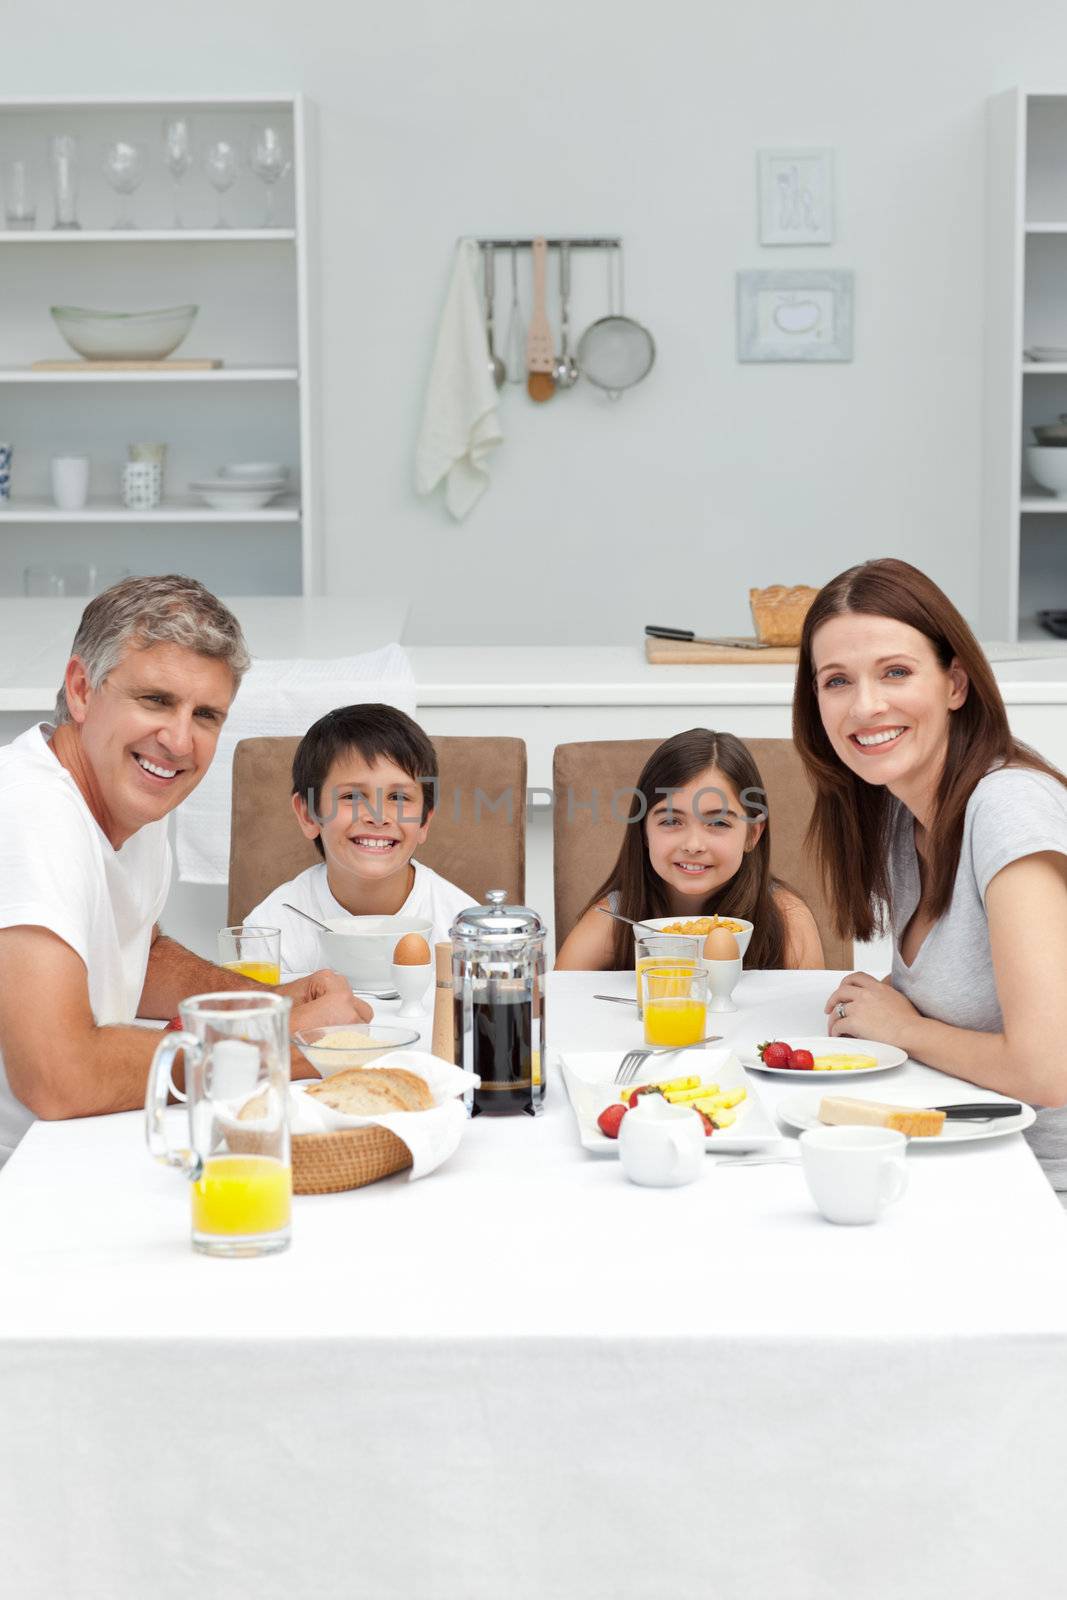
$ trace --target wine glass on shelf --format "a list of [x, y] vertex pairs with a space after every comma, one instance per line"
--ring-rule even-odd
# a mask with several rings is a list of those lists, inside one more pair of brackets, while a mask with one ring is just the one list
[[164, 161], [172, 180], [173, 198], [173, 225], [176, 230], [183, 227], [180, 205], [181, 184], [193, 163], [192, 127], [189, 117], [182, 116], [165, 119], [163, 125]]
[[130, 229], [135, 226], [130, 213], [129, 199], [141, 184], [144, 176], [144, 156], [141, 146], [125, 140], [117, 140], [107, 146], [104, 157], [103, 170], [106, 180], [120, 197], [114, 229]]
[[274, 206], [274, 185], [291, 170], [292, 163], [288, 156], [282, 133], [274, 126], [260, 126], [253, 131], [250, 149], [250, 168], [266, 187], [266, 202], [264, 227], [271, 228], [275, 226]]
[[237, 146], [229, 139], [218, 139], [207, 148], [204, 158], [204, 169], [208, 180], [218, 193], [218, 212], [215, 228], [229, 228], [224, 208], [224, 196], [236, 181], [239, 170], [239, 156]]

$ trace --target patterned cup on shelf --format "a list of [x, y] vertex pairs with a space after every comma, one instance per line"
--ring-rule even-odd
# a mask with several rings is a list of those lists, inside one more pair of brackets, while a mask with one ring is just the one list
[[166, 443], [158, 442], [136, 442], [128, 444], [128, 459], [132, 462], [157, 462], [161, 468], [165, 466], [167, 447]]
[[145, 511], [157, 508], [160, 504], [162, 496], [162, 467], [159, 462], [138, 461], [126, 463], [122, 468], [121, 485], [122, 503], [128, 510]]
[[13, 444], [9, 442], [0, 442], [0, 508], [8, 506], [10, 499], [10, 491], [11, 469], [13, 453]]

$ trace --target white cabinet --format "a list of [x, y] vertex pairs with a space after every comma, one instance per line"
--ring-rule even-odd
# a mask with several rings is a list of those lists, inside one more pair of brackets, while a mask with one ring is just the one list
[[[27, 565], [90, 562], [107, 571], [186, 571], [220, 593], [314, 593], [320, 586], [314, 535], [313, 454], [308, 358], [306, 147], [303, 102], [295, 95], [257, 97], [0, 97], [0, 191], [7, 184], [12, 160], [27, 161], [37, 196], [33, 230], [0, 227], [0, 438], [14, 443], [11, 502], [0, 514], [0, 594], [21, 594]], [[223, 361], [218, 369], [192, 372], [43, 372], [30, 369], [35, 360], [76, 358], [55, 327], [48, 308], [60, 303], [102, 310], [143, 310], [196, 302], [200, 313], [174, 358], [212, 357]], [[274, 188], [274, 225], [267, 228], [266, 188], [245, 163], [224, 203], [228, 227], [216, 227], [218, 199], [202, 169], [207, 145], [225, 137], [247, 153], [255, 127], [279, 128], [293, 165]], [[211, 510], [189, 491], [189, 484], [233, 460], [278, 460], [290, 467], [290, 494], [259, 512]], [[118, 479], [130, 442], [152, 440], [168, 443], [165, 501], [157, 512], [130, 512], [121, 507]], [[80, 231], [56, 231], [48, 162], [48, 139], [59, 133], [78, 139]], [[103, 178], [103, 151], [117, 138], [143, 146], [146, 177], [129, 202], [134, 228], [117, 229], [118, 198]], [[90, 501], [83, 511], [60, 511], [51, 503], [49, 457], [77, 453], [91, 457]], [[178, 190], [182, 227], [175, 227], [175, 189], [164, 163], [163, 120], [187, 114], [193, 127], [194, 163]]]
[[[1036, 619], [1040, 609], [1067, 609], [1067, 502], [1036, 484], [1027, 467], [1027, 447], [1035, 443], [1032, 427], [1067, 413], [1067, 93], [1039, 93], [1015, 87], [990, 99], [988, 134], [984, 430], [981, 635], [1008, 640], [1050, 640]], [[1024, 353], [1037, 347], [1064, 351], [1063, 360], [1030, 360]]]

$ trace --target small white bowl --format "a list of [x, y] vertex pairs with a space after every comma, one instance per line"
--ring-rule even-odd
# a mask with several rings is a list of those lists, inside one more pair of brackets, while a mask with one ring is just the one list
[[[367, 1023], [329, 1025], [294, 1034], [293, 1041], [307, 1060], [324, 1078], [348, 1067], [365, 1066], [382, 1056], [417, 1043], [420, 1033], [410, 1028], [373, 1022]], [[357, 1034], [366, 1042], [358, 1044], [352, 1042]]]
[[260, 509], [285, 491], [286, 485], [285, 480], [276, 478], [268, 480], [230, 480], [219, 479], [197, 480], [190, 483], [190, 489], [203, 498], [211, 508], [230, 511]]
[[280, 462], [237, 462], [222, 465], [218, 469], [218, 476], [223, 479], [238, 481], [250, 479], [259, 480], [288, 480], [290, 469]]
[[1027, 451], [1027, 459], [1030, 473], [1039, 485], [1049, 490], [1058, 498], [1067, 498], [1067, 449], [1061, 446], [1028, 446]]
[[319, 934], [321, 965], [343, 973], [354, 989], [369, 991], [391, 991], [393, 951], [399, 938], [408, 933], [418, 933], [433, 947], [433, 923], [424, 919], [394, 915], [326, 918], [329, 931]]

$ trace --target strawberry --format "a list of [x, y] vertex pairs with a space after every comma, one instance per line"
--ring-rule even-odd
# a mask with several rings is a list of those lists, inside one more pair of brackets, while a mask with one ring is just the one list
[[662, 1090], [656, 1085], [644, 1085], [635, 1089], [630, 1096], [628, 1104], [630, 1108], [636, 1106], [638, 1099], [643, 1095], [651, 1093], [662, 1094]]
[[706, 1113], [694, 1107], [701, 1119], [704, 1127], [705, 1136], [711, 1136], [716, 1130], [716, 1125], [710, 1116]]
[[792, 1052], [788, 1044], [781, 1041], [768, 1041], [758, 1046], [758, 1053], [764, 1065], [770, 1068], [787, 1068], [793, 1065]]
[[614, 1139], [618, 1137], [620, 1125], [629, 1108], [619, 1103], [615, 1103], [608, 1106], [598, 1117], [598, 1126], [607, 1137]]
[[812, 1070], [814, 1066], [814, 1059], [812, 1053], [805, 1049], [796, 1049], [791, 1052], [792, 1058], [790, 1064], [792, 1068], [800, 1070]]

